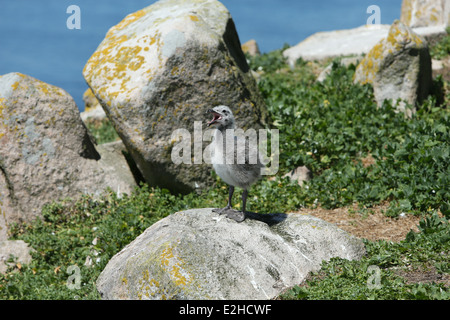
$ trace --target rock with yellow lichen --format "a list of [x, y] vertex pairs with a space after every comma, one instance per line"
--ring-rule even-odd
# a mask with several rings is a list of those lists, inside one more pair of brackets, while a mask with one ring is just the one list
[[[395, 103], [398, 99], [402, 99], [397, 106], [399, 111], [404, 111], [407, 116], [411, 116], [417, 104], [423, 101], [429, 93], [432, 83], [431, 74], [431, 59], [427, 42], [408, 27], [397, 20], [392, 25], [386, 38], [382, 40], [375, 45], [358, 65], [355, 72], [354, 81], [363, 84], [369, 83], [373, 86], [375, 99], [379, 105], [383, 104], [384, 100], [390, 99]], [[413, 109], [405, 108], [406, 104], [410, 105]]]
[[401, 15], [400, 20], [406, 25], [412, 28], [421, 27], [442, 26], [449, 27], [450, 19], [450, 0], [403, 0], [401, 10]]
[[450, 0], [403, 0], [401, 10], [400, 21], [414, 30], [418, 34], [424, 37], [431, 46], [447, 35], [446, 28], [450, 26]]
[[171, 151], [173, 147], [172, 132], [177, 129], [186, 129], [193, 135], [194, 121], [206, 121], [205, 111], [216, 105], [228, 105], [233, 111], [240, 127], [260, 129], [266, 120], [265, 106], [245, 59], [235, 27], [228, 10], [217, 0], [166, 0], [157, 2], [150, 6], [129, 15], [117, 25], [111, 28], [85, 66], [83, 74], [88, 84], [132, 156], [149, 185], [163, 187], [176, 192], [187, 192], [211, 182], [210, 166], [203, 164], [174, 164], [171, 159]]
[[158, 300], [162, 299], [199, 300], [209, 299], [252, 300], [271, 299], [278, 296], [282, 291], [303, 281], [309, 272], [319, 270], [322, 262], [337, 257], [352, 260], [358, 260], [366, 253], [363, 242], [335, 226], [318, 218], [298, 213], [280, 214], [263, 214], [249, 213], [245, 221], [239, 223], [213, 212], [211, 208], [206, 208], [177, 212], [152, 225], [110, 260], [98, 278], [96, 285], [102, 299], [128, 299], [132, 300], [145, 299]]
[[92, 120], [102, 120], [106, 118], [106, 115], [102, 107], [92, 92], [93, 91], [89, 88], [88, 88], [83, 95], [83, 100], [85, 104], [85, 110], [80, 114], [83, 121], [85, 121], [89, 119]]
[[243, 52], [248, 54], [251, 56], [256, 56], [260, 55], [260, 52], [259, 47], [256, 41], [257, 40], [252, 39], [242, 44], [241, 49], [242, 47]]
[[20, 73], [10, 73], [0, 77], [0, 234], [4, 241], [7, 234], [5, 230], [7, 225], [13, 222], [30, 221], [41, 215], [43, 205], [64, 198], [76, 198], [84, 193], [99, 194], [107, 187], [129, 193], [134, 189], [134, 183], [125, 182], [102, 160], [93, 143], [80, 117], [78, 109], [72, 97], [64, 90]]

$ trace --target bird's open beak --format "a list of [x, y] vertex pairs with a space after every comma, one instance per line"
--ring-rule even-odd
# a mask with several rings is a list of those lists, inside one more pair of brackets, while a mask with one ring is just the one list
[[213, 114], [213, 119], [207, 123], [207, 125], [208, 127], [216, 123], [218, 119], [219, 120], [222, 119], [222, 115], [216, 112], [212, 109], [209, 109], [206, 111]]

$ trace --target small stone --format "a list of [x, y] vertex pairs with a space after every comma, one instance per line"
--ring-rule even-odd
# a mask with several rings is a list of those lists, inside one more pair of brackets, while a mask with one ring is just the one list
[[305, 181], [307, 181], [311, 180], [311, 171], [305, 166], [301, 166], [296, 168], [287, 174], [282, 177], [288, 177], [292, 180], [297, 181], [297, 182], [301, 187]]
[[[21, 240], [6, 240], [4, 241], [0, 241], [0, 273], [5, 273], [8, 267], [17, 263], [23, 264], [27, 264], [31, 262], [32, 258], [30, 253], [32, 249], [30, 248], [28, 244]], [[14, 263], [8, 261], [11, 256], [15, 259]]]

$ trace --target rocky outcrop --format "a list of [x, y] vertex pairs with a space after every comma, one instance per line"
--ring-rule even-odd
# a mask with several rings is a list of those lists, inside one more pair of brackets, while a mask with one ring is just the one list
[[171, 151], [175, 142], [171, 137], [173, 130], [183, 128], [193, 133], [194, 121], [206, 121], [205, 110], [219, 104], [228, 105], [236, 116], [239, 127], [244, 129], [252, 127], [258, 129], [266, 118], [265, 107], [245, 59], [233, 21], [227, 9], [217, 0], [183, 1], [168, 0], [160, 1], [128, 16], [110, 30], [84, 68], [83, 75], [123, 141], [149, 185], [164, 187], [175, 192], [188, 192], [211, 182], [210, 167], [205, 164], [174, 164], [171, 160]]
[[[380, 106], [386, 99], [391, 99], [395, 102], [399, 99], [403, 100], [398, 105], [399, 111], [404, 111], [409, 117], [415, 110], [415, 106], [424, 100], [429, 93], [432, 84], [431, 59], [427, 43], [423, 38], [419, 36], [398, 20], [393, 23], [390, 29], [387, 37], [376, 44], [358, 65], [356, 69], [354, 78], [355, 82], [364, 84], [369, 83], [373, 85], [375, 98]], [[405, 110], [405, 102], [412, 106], [413, 110]]]
[[245, 222], [239, 223], [212, 212], [212, 209], [195, 209], [175, 213], [161, 220], [150, 227], [111, 259], [97, 280], [97, 288], [103, 299], [270, 299], [275, 297], [288, 287], [301, 283], [310, 271], [320, 269], [321, 263], [333, 257], [339, 257], [352, 260], [361, 258], [365, 251], [363, 243], [334, 225], [312, 216], [292, 213], [288, 214], [262, 214], [250, 213]]
[[[316, 33], [292, 47], [284, 51], [283, 53], [292, 68], [300, 57], [305, 60], [320, 60], [338, 57], [367, 54], [372, 48], [376, 44], [382, 39], [386, 37], [390, 27], [389, 25], [369, 24], [353, 29], [324, 32], [320, 32]], [[407, 26], [413, 29], [414, 32], [423, 37], [430, 43], [434, 43], [446, 35], [446, 29], [450, 24], [450, 0], [403, 0], [402, 4], [400, 21]]]
[[344, 56], [357, 55], [361, 55], [370, 51], [377, 42], [386, 37], [389, 29], [389, 25], [366, 25], [353, 29], [325, 32], [319, 32], [309, 37], [298, 44], [284, 51], [283, 55], [287, 60], [292, 68], [300, 57], [305, 60], [320, 60]]
[[0, 77], [0, 214], [1, 240], [5, 240], [5, 228], [10, 222], [30, 221], [41, 215], [41, 208], [47, 203], [64, 198], [75, 198], [84, 193], [100, 195], [106, 187], [110, 187], [116, 191], [119, 187], [122, 192], [131, 192], [135, 186], [123, 181], [113, 170], [103, 168], [100, 154], [97, 151], [80, 117], [78, 109], [73, 99], [68, 93], [61, 89], [20, 73], [10, 73]]

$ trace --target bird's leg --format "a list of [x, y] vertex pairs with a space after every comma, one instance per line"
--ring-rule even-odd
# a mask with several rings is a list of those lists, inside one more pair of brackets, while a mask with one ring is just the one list
[[227, 207], [229, 210], [232, 206], [232, 199], [234, 192], [234, 186], [230, 186], [229, 189], [229, 195]]
[[227, 217], [227, 218], [235, 220], [237, 222], [241, 222], [245, 220], [245, 213], [247, 194], [248, 196], [248, 192], [245, 188], [243, 191], [242, 198], [243, 204], [242, 211], [235, 210], [231, 209], [226, 211]]
[[[244, 201], [244, 211], [240, 211], [232, 209], [232, 197], [234, 193], [234, 187], [230, 185], [229, 190], [229, 194], [228, 203], [226, 207], [219, 209], [213, 209], [212, 211], [219, 214], [220, 215], [226, 214], [227, 218], [229, 218], [236, 221], [237, 222], [241, 222], [245, 220], [245, 200]], [[245, 198], [246, 200], [247, 194], [247, 190], [244, 190], [243, 198], [244, 200], [244, 195], [245, 193]]]
[[248, 193], [247, 189], [244, 189], [243, 191], [242, 198], [243, 206], [242, 211], [245, 215], [246, 209], [246, 202], [248, 194]]
[[234, 191], [234, 186], [230, 186], [229, 189], [229, 194], [228, 203], [226, 207], [218, 209], [213, 209], [212, 211], [217, 213], [221, 215], [222, 214], [226, 213], [226, 211], [231, 210], [232, 206], [232, 198]]

